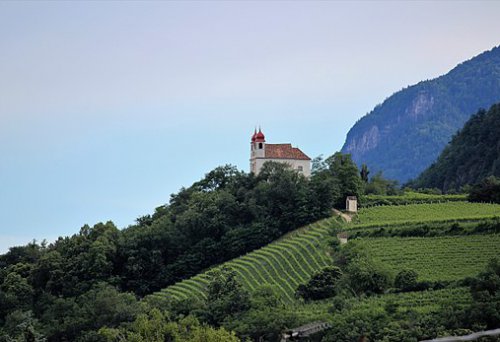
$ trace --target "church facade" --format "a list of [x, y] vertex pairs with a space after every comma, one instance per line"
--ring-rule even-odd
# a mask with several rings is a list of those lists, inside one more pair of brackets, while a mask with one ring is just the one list
[[270, 144], [266, 143], [265, 137], [260, 128], [259, 131], [255, 131], [251, 139], [250, 171], [255, 174], [258, 175], [264, 163], [268, 161], [272, 161], [289, 164], [291, 168], [302, 174], [306, 177], [310, 177], [311, 173], [311, 159], [303, 152], [299, 148], [294, 147], [290, 144]]

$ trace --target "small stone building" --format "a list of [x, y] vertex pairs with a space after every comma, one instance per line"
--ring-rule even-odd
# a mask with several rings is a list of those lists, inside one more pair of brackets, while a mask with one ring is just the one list
[[347, 196], [346, 201], [346, 211], [349, 212], [357, 212], [357, 197], [355, 196]]
[[303, 152], [299, 148], [294, 147], [290, 144], [270, 144], [266, 143], [264, 134], [262, 132], [260, 128], [259, 131], [255, 131], [251, 139], [250, 171], [255, 174], [258, 175], [264, 163], [268, 161], [272, 161], [289, 164], [291, 168], [302, 174], [306, 177], [310, 177], [311, 173], [311, 159]]

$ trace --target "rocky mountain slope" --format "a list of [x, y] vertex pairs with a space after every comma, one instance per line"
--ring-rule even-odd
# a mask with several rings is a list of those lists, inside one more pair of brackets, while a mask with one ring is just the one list
[[402, 183], [417, 176], [435, 160], [456, 131], [460, 129], [470, 116], [480, 108], [489, 108], [492, 104], [500, 101], [500, 47], [496, 47], [473, 58], [457, 66], [447, 74], [432, 80], [427, 80], [406, 88], [392, 95], [356, 123], [348, 133], [342, 152], [351, 154], [357, 164], [366, 163], [373, 172], [382, 171], [386, 177], [396, 179]]

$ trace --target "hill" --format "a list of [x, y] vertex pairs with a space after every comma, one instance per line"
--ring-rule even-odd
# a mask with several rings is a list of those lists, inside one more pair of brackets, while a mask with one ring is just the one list
[[[328, 241], [344, 229], [354, 236], [354, 232], [365, 230], [371, 231], [384, 226], [386, 230], [395, 229], [410, 229], [423, 223], [437, 224], [441, 227], [458, 222], [479, 222], [485, 219], [493, 218], [500, 213], [500, 205], [479, 203], [455, 202], [429, 203], [433, 200], [429, 196], [428, 203], [393, 206], [381, 206], [362, 209], [352, 224], [344, 223], [338, 218], [332, 217], [301, 228], [262, 248], [218, 266], [218, 268], [228, 267], [235, 270], [238, 278], [246, 290], [253, 291], [264, 284], [275, 286], [275, 293], [288, 303], [292, 303], [297, 286], [305, 282], [314, 274], [331, 263]], [[482, 261], [468, 266], [461, 275], [472, 276], [484, 267], [489, 258], [500, 255], [495, 245], [500, 242], [498, 235], [488, 241], [488, 237], [473, 238], [462, 236], [448, 236], [430, 239], [426, 242], [417, 238], [410, 239], [397, 236], [383, 238], [376, 236], [362, 241], [363, 248], [369, 251], [371, 257], [379, 260], [381, 251], [392, 253], [389, 257], [382, 257], [384, 263], [388, 263], [391, 267], [406, 266], [400, 263], [401, 257], [398, 253], [406, 253], [408, 248], [414, 250], [415, 257], [410, 259], [406, 258], [406, 262], [421, 265], [431, 260], [435, 263], [433, 273], [440, 274], [442, 267], [450, 267], [449, 260], [461, 260], [465, 263], [478, 259]], [[189, 298], [205, 299], [210, 270], [189, 279], [184, 280], [151, 295], [150, 299], [166, 299], [181, 300]], [[440, 259], [421, 246], [426, 243], [437, 248], [436, 253], [445, 260]], [[460, 246], [468, 245], [465, 241], [471, 241], [471, 249], [465, 254]], [[441, 243], [449, 249], [457, 251], [456, 255], [438, 247]]]
[[[332, 322], [332, 327], [325, 335], [323, 341], [345, 341], [356, 340], [364, 333], [371, 340], [395, 341], [431, 338], [439, 334], [465, 333], [472, 329], [473, 319], [460, 321], [460, 317], [475, 304], [468, 283], [488, 266], [489, 259], [500, 256], [497, 246], [500, 241], [500, 205], [460, 201], [451, 196], [448, 202], [446, 197], [427, 195], [417, 204], [385, 205], [362, 208], [350, 223], [334, 217], [322, 220], [289, 233], [275, 242], [148, 296], [145, 300], [149, 305], [177, 309], [196, 311], [200, 304], [207, 302], [214, 273], [225, 268], [232, 269], [243, 288], [253, 296], [260, 296], [261, 286], [268, 286], [278, 299], [278, 303], [265, 299], [269, 306], [226, 317], [223, 327], [236, 331], [238, 337], [274, 341], [277, 333], [284, 328], [320, 321]], [[327, 265], [341, 265], [343, 274], [338, 286], [348, 289], [331, 298], [319, 300], [304, 300], [297, 296], [297, 289], [322, 273]], [[378, 292], [360, 292], [359, 286], [367, 286], [387, 276], [390, 280], [409, 270], [416, 272], [418, 282], [409, 290], [402, 290], [388, 283], [385, 290]], [[334, 243], [337, 233], [348, 237], [348, 242], [339, 246]], [[362, 265], [362, 272], [356, 276], [354, 269]], [[394, 196], [388, 196], [387, 201], [394, 201]], [[396, 330], [399, 334], [388, 339]]]
[[443, 191], [456, 190], [465, 185], [472, 185], [489, 176], [500, 176], [500, 104], [495, 104], [487, 111], [481, 110], [470, 118], [459, 132], [455, 135], [436, 161], [413, 181], [409, 185], [416, 188], [438, 188]]
[[[235, 270], [240, 281], [247, 290], [254, 291], [261, 285], [272, 285], [275, 292], [280, 298], [289, 303], [293, 302], [296, 289], [298, 285], [306, 282], [311, 276], [322, 268], [330, 264], [330, 259], [327, 253], [328, 247], [326, 242], [328, 237], [332, 236], [333, 229], [340, 226], [336, 219], [332, 218], [319, 221], [297, 230], [262, 248], [225, 263], [218, 268], [227, 267]], [[200, 299], [206, 298], [206, 293], [210, 270], [192, 278], [179, 282], [151, 296], [157, 299], [168, 298], [180, 300], [194, 297]]]
[[342, 152], [351, 154], [353, 159], [357, 164], [366, 163], [372, 171], [383, 171], [385, 176], [403, 183], [417, 176], [435, 160], [456, 131], [460, 129], [473, 113], [482, 108], [487, 108], [500, 100], [500, 47], [496, 47], [457, 66], [447, 74], [432, 80], [427, 80], [406, 88], [392, 95], [356, 123], [348, 132]]
[[[326, 255], [315, 254], [319, 240], [301, 240], [305, 245], [276, 244], [255, 254], [253, 259], [248, 259], [245, 254], [260, 248], [303, 226], [330, 216], [335, 203], [343, 203], [347, 194], [359, 195], [362, 185], [357, 168], [347, 155], [336, 154], [322, 163], [323, 168], [309, 178], [304, 177], [284, 163], [269, 162], [265, 164], [258, 175], [243, 172], [230, 165], [215, 168], [199, 181], [171, 196], [169, 203], [156, 208], [153, 214], [139, 217], [135, 223], [120, 231], [112, 222], [83, 226], [77, 234], [59, 238], [52, 244], [34, 242], [24, 246], [11, 247], [6, 254], [0, 255], [0, 342], [7, 337], [19, 340], [27, 333], [45, 337], [50, 341], [103, 341], [95, 336], [101, 327], [113, 328], [139, 317], [142, 309], [137, 297], [142, 297], [184, 280], [177, 292], [183, 293], [197, 284], [186, 279], [230, 260], [243, 256], [234, 263], [242, 268], [271, 254], [277, 267], [259, 275], [251, 267], [256, 279], [249, 279], [249, 285], [254, 288], [280, 276], [287, 280], [291, 274], [297, 277], [295, 283], [280, 282], [276, 295], [293, 300], [294, 286], [310, 277], [313, 267], [325, 266]], [[300, 252], [312, 263], [300, 268]], [[203, 322], [219, 326], [219, 322], [208, 319]], [[286, 260], [289, 271], [279, 265]], [[64, 312], [65, 322], [60, 321], [60, 312]], [[280, 257], [275, 251], [282, 251], [285, 257]], [[15, 327], [26, 327], [30, 332], [21, 330]]]

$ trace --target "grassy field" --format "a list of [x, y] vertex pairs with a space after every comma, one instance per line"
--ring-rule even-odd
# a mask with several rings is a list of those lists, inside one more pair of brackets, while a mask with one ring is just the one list
[[488, 218], [496, 216], [500, 216], [500, 204], [492, 204], [461, 202], [444, 202], [446, 203], [422, 204], [413, 204], [397, 206], [382, 206], [366, 208], [362, 208], [357, 216], [349, 227], [354, 227], [362, 225], [386, 225], [391, 223], [404, 222], [419, 222], [443, 220], [477, 219], [482, 218]]
[[405, 269], [412, 269], [419, 273], [419, 280], [436, 281], [457, 280], [476, 275], [483, 270], [490, 259], [494, 257], [500, 257], [500, 235], [489, 235], [448, 236], [436, 237], [416, 237], [402, 238], [398, 237], [382, 238], [371, 238], [355, 240], [351, 242], [358, 245], [375, 261], [381, 263], [395, 274], [399, 271]]
[[466, 201], [466, 195], [462, 194], [448, 195], [450, 194], [442, 195], [428, 194], [408, 191], [401, 195], [395, 195], [391, 196], [383, 195], [369, 195], [365, 196], [363, 200], [362, 207], [366, 208], [368, 207], [384, 205], [404, 205], [411, 204], [434, 203], [456, 201]]

